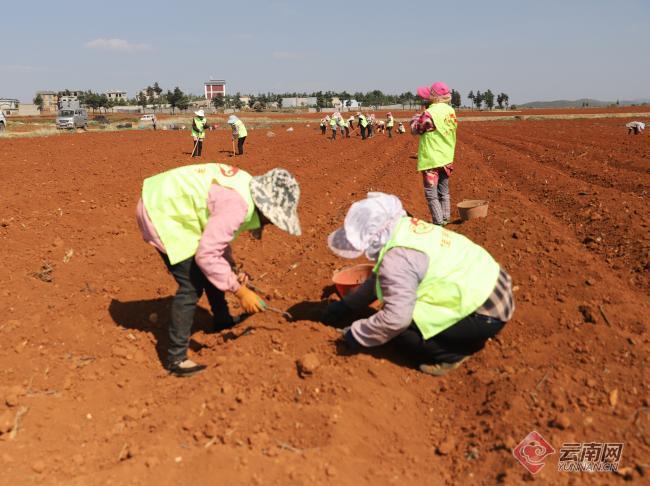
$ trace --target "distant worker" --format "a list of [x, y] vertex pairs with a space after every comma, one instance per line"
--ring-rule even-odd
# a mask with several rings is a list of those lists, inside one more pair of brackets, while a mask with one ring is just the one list
[[637, 135], [643, 132], [645, 128], [645, 123], [637, 121], [632, 121], [634, 122], [627, 123], [626, 126], [628, 129], [628, 135], [632, 133], [634, 133], [634, 135]]
[[406, 133], [406, 130], [402, 122], [400, 122], [398, 123], [397, 132], [398, 134], [402, 134]]
[[332, 116], [329, 123], [332, 134], [331, 136], [331, 140], [335, 140], [336, 138], [337, 124], [337, 119], [333, 116]]
[[367, 120], [367, 126], [368, 138], [373, 138], [374, 134], [375, 116], [374, 114], [370, 114]]
[[351, 115], [348, 119], [347, 121], [348, 123], [348, 127], [351, 129], [349, 130], [354, 130], [354, 120], [355, 122], [354, 116]]
[[195, 114], [192, 123], [192, 128], [191, 132], [194, 142], [194, 148], [192, 153], [192, 157], [200, 157], [202, 153], [202, 147], [205, 136], [205, 132], [207, 124], [207, 120], [206, 120], [204, 111], [205, 110], [201, 109], [193, 113]]
[[425, 196], [432, 216], [433, 223], [437, 225], [444, 225], [449, 222], [451, 213], [451, 204], [449, 184], [449, 178], [452, 173], [456, 141], [457, 121], [455, 111], [449, 104], [451, 97], [449, 87], [444, 82], [436, 82], [430, 87], [419, 87], [417, 93], [428, 106], [422, 114], [411, 124], [412, 132], [420, 137], [419, 141], [417, 170], [422, 173]]
[[344, 118], [343, 116], [339, 115], [338, 122], [338, 126], [340, 131], [341, 137], [342, 138], [349, 138], [349, 128], [347, 122]]
[[392, 138], [392, 131], [394, 124], [394, 120], [393, 116], [391, 112], [388, 112], [386, 116], [386, 124], [385, 124], [389, 139], [390, 138]]
[[156, 131], [157, 129], [157, 120], [154, 113], [154, 115], [152, 115], [152, 122], [153, 130]]
[[357, 112], [356, 116], [357, 114], [362, 140], [366, 140], [366, 131], [368, 126], [368, 122], [366, 118], [361, 112]]
[[390, 341], [396, 351], [414, 362], [422, 372], [435, 376], [441, 376], [456, 368], [472, 355], [483, 349], [487, 340], [497, 335], [511, 318], [515, 309], [511, 277], [487, 251], [464, 236], [406, 215], [397, 196], [380, 193], [369, 193], [367, 198], [352, 205], [346, 215], [343, 227], [329, 235], [328, 245], [335, 254], [344, 258], [357, 258], [364, 255], [376, 264], [371, 277], [341, 300], [329, 305], [321, 321], [329, 325], [339, 326], [367, 309], [378, 298], [383, 307], [371, 317], [357, 320], [343, 330], [342, 340], [352, 352], [382, 345]]
[[324, 135], [326, 134], [327, 126], [328, 122], [327, 117], [323, 118], [322, 118], [320, 122], [320, 126], [321, 134]]
[[205, 291], [212, 311], [214, 332], [233, 326], [234, 320], [230, 314], [224, 293], [231, 292], [238, 298], [244, 312], [250, 314], [265, 310], [265, 302], [244, 284], [249, 279], [245, 273], [235, 274], [230, 244], [242, 232], [249, 231], [259, 240], [262, 235], [262, 229], [270, 223], [290, 234], [298, 237], [301, 233], [297, 210], [300, 193], [299, 184], [290, 173], [283, 169], [276, 168], [260, 176], [253, 176], [238, 168], [222, 164], [208, 163], [179, 167], [145, 179], [136, 212], [137, 221], [144, 240], [158, 250], [167, 268], [179, 285], [172, 303], [165, 367], [175, 376], [190, 376], [203, 370], [206, 366], [192, 362], [187, 354], [197, 302]]
[[247, 135], [247, 130], [244, 124], [237, 116], [231, 115], [227, 122], [232, 128], [232, 139], [237, 141], [237, 151], [236, 155], [244, 155], [244, 145]]

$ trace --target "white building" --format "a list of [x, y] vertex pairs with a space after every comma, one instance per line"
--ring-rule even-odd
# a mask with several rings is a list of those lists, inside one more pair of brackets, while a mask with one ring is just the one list
[[122, 102], [127, 100], [127, 93], [126, 91], [116, 90], [110, 90], [105, 93], [108, 99], [114, 101], [118, 102]]
[[288, 108], [311, 107], [317, 105], [317, 97], [291, 97], [289, 98], [282, 98], [282, 108]]

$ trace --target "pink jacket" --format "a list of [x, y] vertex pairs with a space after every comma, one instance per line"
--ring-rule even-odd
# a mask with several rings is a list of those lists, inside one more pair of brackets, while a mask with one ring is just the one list
[[[245, 200], [235, 191], [213, 184], [210, 189], [207, 202], [209, 217], [194, 258], [202, 272], [217, 289], [224, 291], [236, 292], [240, 287], [236, 274], [232, 271], [233, 262], [230, 244], [236, 232], [246, 218], [248, 208]], [[164, 246], [140, 198], [136, 210], [136, 218], [144, 241], [152, 245], [162, 252], [166, 253]]]

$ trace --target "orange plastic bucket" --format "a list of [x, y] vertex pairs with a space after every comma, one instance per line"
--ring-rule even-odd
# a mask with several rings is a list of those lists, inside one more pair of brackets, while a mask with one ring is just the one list
[[372, 264], [360, 264], [344, 268], [338, 271], [334, 274], [332, 279], [338, 294], [342, 297], [349, 293], [358, 287], [371, 276], [374, 265]]

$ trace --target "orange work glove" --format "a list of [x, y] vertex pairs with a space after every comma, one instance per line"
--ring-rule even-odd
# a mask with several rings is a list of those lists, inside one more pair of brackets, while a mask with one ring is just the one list
[[254, 292], [248, 288], [243, 284], [235, 294], [239, 299], [242, 307], [245, 312], [251, 314], [266, 310], [265, 309], [266, 305], [262, 299]]

